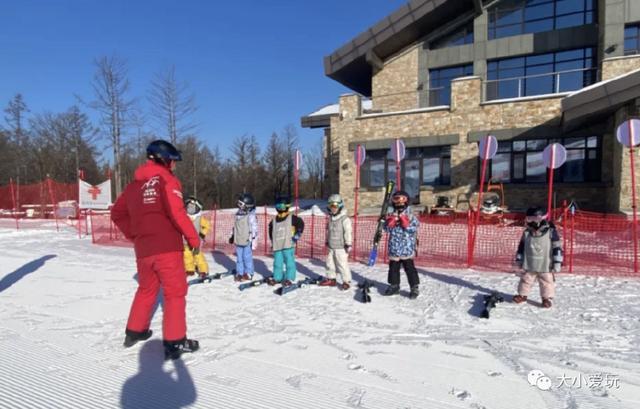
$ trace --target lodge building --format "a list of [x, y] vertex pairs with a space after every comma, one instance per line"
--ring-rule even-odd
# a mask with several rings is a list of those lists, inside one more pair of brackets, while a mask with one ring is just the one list
[[541, 157], [545, 145], [560, 141], [567, 150], [567, 161], [554, 175], [555, 201], [574, 200], [582, 210], [621, 212], [631, 209], [629, 153], [616, 139], [616, 127], [628, 118], [640, 115], [640, 0], [412, 0], [324, 58], [325, 74], [354, 91], [340, 97], [337, 104], [327, 106], [301, 118], [302, 127], [323, 128], [327, 184], [331, 192], [339, 192], [352, 210], [355, 184], [354, 148], [361, 143], [366, 149], [366, 162], [361, 166], [360, 208], [375, 208], [378, 204], [386, 180], [396, 180], [396, 167], [390, 153], [390, 143], [400, 137], [407, 148], [401, 171], [402, 188], [410, 193], [416, 206], [433, 206], [436, 196], [446, 195], [454, 207], [464, 210], [479, 184], [478, 140], [485, 135], [493, 135], [499, 140], [498, 154], [489, 162], [487, 179], [503, 186], [506, 205], [515, 211], [546, 202], [547, 171]]

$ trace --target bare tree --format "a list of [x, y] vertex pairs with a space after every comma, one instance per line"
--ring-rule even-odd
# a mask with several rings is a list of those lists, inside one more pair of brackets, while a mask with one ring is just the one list
[[104, 56], [94, 61], [96, 69], [92, 85], [96, 99], [88, 105], [98, 111], [101, 117], [101, 123], [108, 135], [109, 141], [113, 151], [113, 160], [115, 183], [115, 194], [119, 196], [123, 187], [123, 182], [121, 164], [121, 152], [123, 132], [126, 126], [127, 115], [135, 100], [128, 98], [129, 86], [127, 64], [125, 60], [117, 56]]
[[12, 136], [14, 141], [18, 145], [22, 145], [25, 143], [26, 133], [23, 124], [26, 122], [25, 115], [29, 111], [25, 102], [21, 94], [17, 93], [4, 110], [5, 114], [5, 120], [9, 127], [8, 129]]
[[265, 165], [268, 182], [264, 184], [265, 188], [265, 197], [272, 200], [278, 195], [282, 193], [284, 189], [287, 176], [287, 169], [288, 165], [287, 154], [287, 147], [283, 144], [285, 143], [279, 135], [274, 132], [271, 136], [268, 143], [263, 157], [263, 161]]
[[324, 197], [323, 180], [324, 182], [324, 168], [323, 145], [322, 140], [304, 154], [304, 164], [306, 176], [305, 184], [306, 188], [304, 194], [312, 198], [317, 199]]
[[193, 114], [197, 111], [197, 107], [194, 94], [189, 92], [189, 86], [184, 82], [180, 82], [176, 79], [175, 68], [173, 65], [164, 71], [156, 75], [156, 78], [152, 82], [152, 87], [149, 96], [149, 101], [151, 105], [151, 114], [161, 127], [165, 127], [167, 132], [167, 136], [171, 143], [175, 144], [186, 135], [195, 132], [196, 125], [192, 120]]
[[285, 145], [286, 149], [286, 165], [287, 187], [287, 193], [290, 198], [292, 197], [294, 172], [294, 156], [295, 152], [298, 148], [298, 142], [297, 129], [292, 125], [290, 124], [284, 127], [283, 134], [283, 141]]

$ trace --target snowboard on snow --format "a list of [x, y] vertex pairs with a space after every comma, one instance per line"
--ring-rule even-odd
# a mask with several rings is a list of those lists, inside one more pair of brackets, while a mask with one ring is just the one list
[[284, 285], [279, 288], [275, 290], [275, 293], [279, 295], [284, 295], [293, 291], [300, 288], [306, 287], [310, 285], [316, 285], [321, 281], [318, 279], [313, 279], [308, 277], [298, 281], [291, 284], [292, 285], [284, 286]]

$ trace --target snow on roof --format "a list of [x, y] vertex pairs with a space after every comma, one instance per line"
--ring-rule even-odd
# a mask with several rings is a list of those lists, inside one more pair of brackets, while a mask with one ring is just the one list
[[[334, 104], [326, 105], [319, 109], [306, 116], [308, 117], [322, 116], [329, 115], [339, 115], [339, 103]], [[372, 109], [372, 101], [368, 99], [363, 99], [361, 104], [363, 109]]]

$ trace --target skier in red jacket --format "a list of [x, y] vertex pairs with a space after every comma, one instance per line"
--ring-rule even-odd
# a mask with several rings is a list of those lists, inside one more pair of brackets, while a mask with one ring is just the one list
[[134, 242], [138, 274], [138, 288], [132, 304], [126, 328], [124, 346], [129, 347], [140, 341], [148, 339], [153, 333], [149, 328], [159, 289], [163, 288], [163, 342], [165, 350], [165, 358], [177, 359], [183, 352], [195, 352], [199, 347], [198, 341], [186, 338], [186, 303], [187, 287], [183, 259], [183, 237], [196, 254], [199, 250], [200, 239], [184, 208], [181, 184], [172, 172], [175, 168], [176, 162], [181, 160], [181, 153], [171, 144], [161, 139], [148, 144], [147, 151], [148, 161], [136, 170], [134, 179], [117, 199], [111, 211], [112, 220], [127, 238]]

